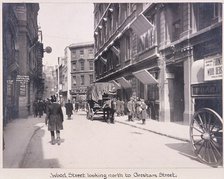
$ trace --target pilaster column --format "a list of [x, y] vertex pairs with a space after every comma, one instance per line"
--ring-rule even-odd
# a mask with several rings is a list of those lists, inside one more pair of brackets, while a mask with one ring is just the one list
[[192, 103], [191, 90], [191, 64], [192, 64], [191, 62], [193, 57], [189, 57], [187, 61], [186, 59], [184, 62], [184, 99], [185, 105], [184, 114], [183, 119], [184, 117], [184, 122], [185, 124], [189, 124], [191, 120], [193, 113], [194, 109], [192, 108], [194, 107]]

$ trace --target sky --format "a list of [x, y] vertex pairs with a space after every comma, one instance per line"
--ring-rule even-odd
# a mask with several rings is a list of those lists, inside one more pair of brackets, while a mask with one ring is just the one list
[[90, 3], [80, 3], [76, 2], [70, 3], [45, 3], [41, 2], [43, 3], [39, 3], [40, 7], [38, 14], [38, 24], [42, 32], [44, 48], [49, 45], [52, 49], [52, 52], [49, 54], [44, 52], [43, 64], [47, 66], [56, 65], [58, 57], [64, 57], [64, 49], [68, 46], [73, 43], [92, 42], [94, 41], [93, 36], [94, 27], [94, 23], [93, 4], [89, 2]]

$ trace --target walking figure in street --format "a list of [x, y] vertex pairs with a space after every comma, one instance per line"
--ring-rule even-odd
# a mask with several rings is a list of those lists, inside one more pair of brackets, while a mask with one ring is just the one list
[[43, 114], [44, 110], [44, 104], [42, 100], [39, 100], [38, 103], [38, 112], [39, 118], [41, 118]]
[[33, 105], [33, 111], [34, 117], [37, 117], [38, 115], [38, 101], [36, 100], [34, 100]]
[[[56, 141], [59, 146], [61, 142], [60, 139], [60, 130], [63, 130], [63, 113], [60, 104], [56, 102], [56, 98], [55, 96], [51, 96], [51, 100], [52, 104], [50, 104], [48, 108], [46, 117], [45, 122], [47, 126], [48, 124], [48, 130], [50, 131], [51, 135], [51, 144], [54, 145]], [[55, 132], [56, 130], [56, 134], [57, 138], [55, 142]]]
[[135, 111], [135, 104], [133, 98], [134, 97], [131, 97], [127, 104], [128, 114], [128, 121], [133, 121], [133, 119]]
[[144, 99], [139, 100], [141, 101], [140, 104], [141, 111], [140, 109], [141, 113], [140, 111], [140, 119], [142, 120], [142, 124], [146, 124], [145, 123], [147, 116], [147, 106], [145, 102], [144, 103]]
[[73, 109], [73, 105], [70, 101], [69, 99], [68, 101], [65, 105], [66, 110], [66, 114], [68, 117], [68, 119], [71, 119], [71, 115], [74, 113], [72, 113]]

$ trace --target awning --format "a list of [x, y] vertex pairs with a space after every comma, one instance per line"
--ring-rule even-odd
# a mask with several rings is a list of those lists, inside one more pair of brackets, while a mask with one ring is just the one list
[[118, 49], [114, 46], [112, 46], [111, 49], [116, 55], [117, 56], [121, 55], [120, 54], [120, 50]]
[[148, 31], [150, 29], [154, 27], [153, 24], [148, 21], [146, 17], [142, 14], [140, 14], [133, 22], [130, 26], [130, 28], [132, 28], [135, 33], [140, 36], [141, 35]]
[[116, 79], [123, 88], [130, 88], [131, 86], [130, 82], [128, 81], [123, 77]]
[[159, 82], [145, 69], [143, 70], [141, 70], [133, 73], [134, 76], [138, 79], [144, 84], [156, 84]]
[[114, 80], [110, 81], [113, 83], [116, 89], [120, 89], [121, 87], [121, 85]]
[[199, 60], [195, 61], [194, 61], [191, 68], [192, 72], [191, 70], [191, 84], [196, 84], [205, 82], [204, 81], [204, 59]]
[[106, 65], [107, 61], [107, 59], [106, 59], [101, 56], [99, 59]]

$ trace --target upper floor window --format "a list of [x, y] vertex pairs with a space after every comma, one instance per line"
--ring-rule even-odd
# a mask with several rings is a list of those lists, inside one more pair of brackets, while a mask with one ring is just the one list
[[93, 49], [92, 48], [88, 50], [89, 55], [90, 54], [93, 54]]
[[125, 48], [126, 46], [125, 53], [125, 58], [126, 62], [128, 60], [130, 60], [131, 56], [131, 42], [130, 38], [131, 38], [129, 34], [125, 36]]
[[84, 60], [83, 60], [81, 61], [80, 62], [80, 70], [84, 70]]
[[222, 4], [216, 3], [197, 3], [193, 4], [193, 9], [195, 17], [196, 25], [196, 30], [200, 30], [209, 26], [219, 21], [221, 21], [220, 20], [222, 16]]
[[79, 84], [84, 85], [84, 75], [81, 75], [81, 83]]
[[90, 80], [90, 84], [94, 83], [93, 82], [93, 75], [91, 75], [93, 74], [89, 75]]
[[80, 51], [80, 55], [84, 55], [84, 50], [82, 48]]
[[73, 72], [74, 70], [75, 72], [77, 68], [76, 67], [76, 63], [75, 61], [72, 65]]
[[90, 70], [93, 70], [93, 61], [89, 61], [89, 66]]
[[76, 51], [72, 51], [71, 54], [72, 57], [76, 57]]
[[76, 76], [73, 76], [72, 81], [73, 86], [76, 86], [77, 82], [76, 81]]

